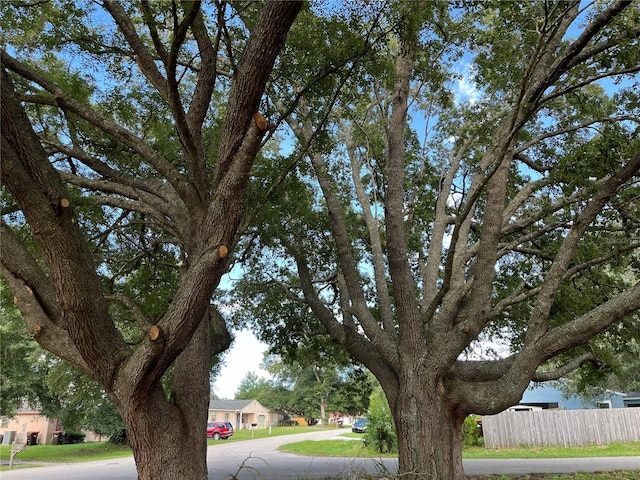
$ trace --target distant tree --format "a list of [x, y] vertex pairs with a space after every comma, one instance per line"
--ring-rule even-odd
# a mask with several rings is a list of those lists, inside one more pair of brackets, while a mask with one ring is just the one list
[[261, 396], [262, 392], [268, 390], [270, 387], [268, 380], [258, 376], [255, 372], [248, 372], [241, 381], [236, 391], [235, 398], [240, 399], [256, 399]]
[[333, 412], [348, 415], [360, 415], [367, 411], [374, 386], [378, 383], [365, 368], [360, 366], [344, 370], [340, 372], [341, 381], [332, 396], [329, 409]]
[[22, 406], [59, 408], [59, 404], [49, 391], [47, 384], [47, 376], [50, 366], [47, 356], [43, 354], [41, 347], [28, 334], [18, 310], [13, 305], [8, 303], [7, 296], [8, 291], [2, 281], [2, 300], [0, 304], [0, 316], [2, 320], [0, 324], [0, 416], [7, 418], [12, 418]]
[[264, 368], [272, 375], [271, 379], [260, 378], [253, 371], [246, 374], [236, 393], [236, 399], [255, 399], [270, 410], [279, 411], [292, 416], [300, 416], [313, 421], [320, 419], [326, 422], [328, 412], [335, 412], [350, 414], [356, 414], [364, 412], [368, 405], [372, 382], [365, 370], [358, 366], [338, 367], [334, 364], [321, 367], [316, 364], [304, 364], [282, 360], [278, 355], [265, 355]]

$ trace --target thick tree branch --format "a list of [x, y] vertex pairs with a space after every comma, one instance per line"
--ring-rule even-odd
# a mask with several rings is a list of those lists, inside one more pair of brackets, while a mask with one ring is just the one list
[[[572, 56], [569, 53], [567, 56], [569, 61], [566, 66], [567, 70], [587, 61], [596, 55], [611, 49], [619, 45], [622, 41], [635, 38], [640, 35], [640, 24], [626, 30], [623, 34], [587, 48], [579, 48], [580, 53]], [[599, 28], [603, 28], [617, 15], [625, 8], [631, 5], [634, 1], [625, 0], [616, 2], [609, 7], [609, 12], [604, 12], [601, 16]], [[606, 75], [607, 76], [620, 74], [617, 72], [611, 72]], [[596, 24], [599, 19], [595, 19], [593, 24]], [[577, 44], [580, 40], [580, 37], [576, 42]], [[631, 71], [638, 71], [635, 68]], [[598, 78], [605, 78], [604, 76]]]
[[189, 263], [171, 303], [164, 315], [156, 324], [160, 335], [154, 340], [143, 342], [124, 366], [124, 374], [142, 389], [155, 383], [186, 346], [194, 332], [207, 313], [210, 297], [226, 268], [228, 246], [232, 246], [244, 213], [249, 173], [266, 127], [266, 121], [256, 110], [265, 85], [277, 56], [284, 43], [287, 34], [301, 7], [301, 1], [270, 2], [265, 5], [251, 33], [242, 60], [232, 84], [218, 152], [218, 166], [213, 199], [207, 211], [206, 217], [200, 225], [197, 247], [190, 251]]
[[554, 380], [557, 380], [567, 375], [581, 366], [584, 362], [597, 360], [597, 358], [593, 352], [588, 352], [572, 359], [560, 367], [555, 368], [551, 370], [537, 370], [531, 381], [538, 382], [542, 382]]
[[[177, 73], [178, 57], [188, 31], [195, 19], [199, 16], [201, 4], [198, 0], [194, 2], [182, 2], [185, 9], [185, 15], [182, 21], [177, 24], [177, 17], [174, 21], [174, 28], [170, 50], [166, 63], [169, 104], [175, 118], [175, 125], [187, 155], [189, 178], [202, 200], [208, 200], [208, 179], [206, 173], [204, 153], [202, 148], [201, 135], [202, 124], [194, 125], [189, 122], [180, 93], [180, 87]], [[174, 12], [175, 17], [178, 14]], [[175, 2], [173, 5], [175, 10]]]
[[[42, 269], [36, 260], [23, 243], [7, 224], [3, 221], [0, 226], [0, 235], [2, 239], [2, 247], [0, 251], [0, 260], [2, 265], [15, 281], [21, 281], [23, 285], [19, 288], [29, 289], [31, 294], [37, 301], [49, 321], [55, 324], [59, 324], [63, 318], [56, 297], [55, 287], [51, 279]], [[28, 315], [22, 316], [28, 321]]]
[[374, 279], [376, 286], [376, 296], [382, 322], [384, 329], [391, 332], [395, 330], [389, 291], [387, 284], [387, 280], [383, 249], [377, 220], [373, 216], [371, 210], [372, 206], [366, 193], [360, 175], [361, 165], [356, 156], [351, 135], [351, 126], [343, 123], [342, 128], [345, 139], [346, 146], [351, 165], [352, 180], [354, 183], [356, 193], [368, 232], [372, 253], [372, 260], [374, 271]]
[[[455, 178], [459, 171], [462, 161], [472, 144], [475, 137], [468, 134], [465, 139], [458, 148], [454, 149], [449, 156], [449, 163], [440, 183], [435, 207], [434, 224], [431, 234], [431, 241], [426, 264], [423, 268], [423, 290], [424, 288], [422, 312], [434, 311], [429, 308], [429, 304], [434, 302], [438, 291], [438, 279], [440, 278], [441, 256], [443, 249], [446, 229], [449, 225], [450, 218], [447, 214], [447, 205], [449, 197]], [[448, 277], [456, 285], [452, 288], [457, 288], [461, 279], [460, 275]]]
[[460, 361], [455, 364], [446, 383], [450, 398], [464, 411], [480, 414], [495, 414], [517, 403], [522, 398], [522, 394], [531, 381], [541, 382], [560, 378], [574, 370], [586, 361], [595, 359], [591, 352], [574, 358], [561, 367], [547, 372], [532, 370], [530, 376], [525, 375], [525, 370], [516, 368], [521, 364], [518, 354], [500, 360], [488, 361]]
[[540, 359], [539, 364], [576, 346], [585, 344], [590, 338], [626, 316], [640, 310], [640, 281], [632, 287], [590, 311], [567, 323], [549, 330], [537, 340], [535, 346], [526, 346], [528, 357], [535, 355], [535, 359]]
[[[302, 288], [306, 300], [313, 312], [334, 339], [339, 343], [346, 346], [352, 352], [358, 355], [364, 363], [370, 365], [373, 371], [383, 364], [390, 366], [392, 370], [398, 370], [398, 354], [393, 350], [388, 350], [392, 343], [382, 338], [379, 327], [360, 322], [360, 326], [364, 329], [366, 337], [360, 332], [356, 324], [348, 320], [342, 324], [336, 321], [334, 313], [324, 306], [317, 294], [313, 285], [311, 274], [303, 254], [296, 252], [295, 257]], [[350, 306], [343, 305], [348, 308], [342, 315], [349, 316], [353, 310]], [[366, 333], [371, 331], [372, 335]]]
[[[552, 52], [559, 43], [567, 30], [578, 14], [578, 2], [575, 2], [570, 14], [564, 15], [562, 21], [563, 27], [559, 29], [554, 36], [554, 41], [550, 43], [554, 48], [548, 48], [546, 56], [540, 61], [536, 72], [531, 74], [537, 77], [523, 93], [521, 104], [539, 105], [539, 101], [545, 90], [562, 76], [566, 72], [585, 61], [604, 47], [594, 47], [590, 50], [587, 49], [589, 42], [603, 29], [623, 10], [631, 4], [631, 0], [617, 0], [595, 16], [591, 22], [584, 28], [580, 36], [570, 45], [566, 48], [561, 56], [554, 60], [553, 64], [547, 67], [547, 63], [551, 57]], [[584, 51], [591, 51], [590, 55], [585, 55]]]
[[[201, 13], [199, 13], [194, 20], [192, 26], [192, 30], [198, 46], [201, 64], [197, 81], [187, 114], [187, 120], [190, 129], [197, 138], [201, 138], [201, 129], [205, 119], [211, 100], [212, 95], [216, 85], [217, 63], [217, 57], [216, 53], [220, 43], [221, 27], [216, 30], [215, 47], [212, 43]], [[223, 8], [218, 9], [218, 22], [223, 22]]]
[[216, 169], [214, 177], [214, 189], [230, 169], [230, 164], [243, 143], [247, 130], [251, 126], [253, 115], [258, 111], [259, 103], [273, 65], [293, 21], [302, 7], [302, 1], [288, 1], [286, 2], [269, 2], [265, 4], [258, 20], [255, 24], [239, 65], [232, 84], [221, 133], [221, 142], [218, 148]]
[[355, 259], [353, 255], [352, 248], [340, 202], [335, 192], [335, 188], [328, 173], [328, 165], [320, 154], [310, 153], [318, 181], [322, 190], [332, 222], [333, 236], [338, 253], [340, 267], [351, 302], [350, 311], [358, 320], [363, 329], [365, 334], [377, 348], [384, 350], [389, 358], [396, 358], [393, 347], [395, 335], [394, 331], [383, 330], [372, 315], [361, 287], [360, 277]]
[[569, 85], [561, 84], [547, 95], [541, 98], [538, 103], [541, 106], [556, 98], [558, 98], [580, 89], [585, 86], [606, 78], [617, 76], [631, 75], [640, 71], [640, 66], [619, 70], [606, 72], [583, 80]]
[[2, 136], [1, 151], [3, 160], [0, 164], [2, 181], [21, 208], [39, 246], [56, 290], [57, 301], [60, 306], [63, 325], [86, 363], [91, 366], [93, 375], [106, 387], [113, 383], [120, 361], [129, 353], [126, 344], [110, 319], [91, 257], [74, 217], [71, 206], [65, 196], [64, 186], [58, 174], [51, 164], [30, 123], [25, 111], [19, 103], [5, 69], [1, 73]]
[[41, 302], [41, 298], [31, 289], [27, 283], [5, 267], [4, 262], [0, 262], [0, 273], [7, 283], [14, 294], [14, 300], [24, 319], [30, 334], [42, 347], [58, 356], [75, 364], [89, 374], [92, 374], [93, 370], [81, 355], [68, 334], [66, 330], [52, 320], [46, 306]]
[[405, 191], [404, 187], [405, 175], [405, 133], [411, 77], [414, 64], [407, 45], [403, 45], [402, 51], [395, 60], [396, 82], [394, 86], [391, 114], [386, 138], [388, 147], [385, 172], [387, 183], [385, 202], [385, 223], [387, 242], [387, 258], [390, 278], [394, 286], [394, 294], [399, 330], [401, 348], [406, 348], [411, 344], [410, 350], [421, 349], [416, 345], [424, 340], [417, 296], [417, 287], [410, 268], [405, 221]]
[[580, 130], [599, 123], [617, 123], [625, 121], [630, 121], [640, 123], [640, 118], [628, 115], [623, 116], [614, 116], [594, 118], [584, 121], [580, 123], [563, 128], [547, 132], [534, 138], [514, 149], [514, 158], [521, 154], [521, 153], [544, 140]]

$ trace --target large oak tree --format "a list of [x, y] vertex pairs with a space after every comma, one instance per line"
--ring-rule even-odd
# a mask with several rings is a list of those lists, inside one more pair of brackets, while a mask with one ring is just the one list
[[[288, 33], [302, 5], [299, 1], [254, 3], [236, 2], [121, 2], [106, 0], [99, 2], [2, 2], [3, 46], [1, 60], [3, 218], [1, 268], [29, 330], [42, 347], [82, 368], [102, 385], [123, 418], [133, 450], [140, 479], [206, 479], [206, 428], [211, 356], [227, 348], [231, 339], [224, 321], [211, 306], [211, 296], [228, 266], [228, 253], [237, 241], [237, 232], [243, 218], [249, 174], [269, 125], [260, 111], [264, 89]], [[168, 392], [162, 378], [170, 367], [172, 375]]]
[[[294, 112], [283, 109], [297, 143], [295, 174], [282, 181], [277, 203], [260, 214], [249, 239], [255, 255], [247, 255], [245, 282], [238, 295], [257, 327], [275, 340], [326, 333], [376, 376], [388, 398], [398, 435], [400, 475], [404, 478], [463, 480], [461, 428], [467, 414], [495, 414], [518, 402], [530, 382], [554, 379], [596, 358], [588, 342], [600, 333], [618, 334], [620, 321], [637, 325], [640, 294], [638, 267], [640, 212], [640, 150], [638, 100], [640, 12], [636, 1], [594, 2], [581, 11], [581, 1], [488, 2], [476, 11], [474, 2], [391, 2], [378, 19], [387, 41], [353, 67], [342, 97], [301, 96]], [[458, 86], [477, 88], [467, 103]], [[338, 106], [331, 116], [325, 106]]]

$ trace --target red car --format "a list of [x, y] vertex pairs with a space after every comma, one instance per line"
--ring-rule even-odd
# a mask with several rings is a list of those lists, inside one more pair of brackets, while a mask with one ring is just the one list
[[228, 422], [208, 422], [207, 425], [207, 437], [211, 437], [215, 440], [221, 439], [226, 439], [232, 436], [234, 431], [232, 424]]

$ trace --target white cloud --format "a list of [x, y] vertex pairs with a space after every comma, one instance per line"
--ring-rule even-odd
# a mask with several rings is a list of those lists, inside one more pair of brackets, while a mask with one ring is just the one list
[[458, 208], [461, 204], [463, 197], [461, 193], [457, 192], [454, 192], [449, 194], [447, 198], [447, 206], [450, 208]]
[[471, 104], [475, 104], [479, 97], [479, 92], [474, 82], [473, 82], [467, 77], [463, 77], [458, 80], [457, 85], [457, 93], [458, 101], [466, 101]]
[[253, 372], [268, 379], [269, 373], [260, 368], [263, 358], [263, 354], [269, 347], [257, 339], [253, 333], [247, 330], [242, 330], [235, 333], [235, 340], [230, 349], [225, 356], [224, 364], [213, 385], [213, 391], [219, 398], [228, 399], [234, 399], [237, 390], [241, 382], [248, 372]]
[[473, 67], [470, 63], [464, 63], [459, 65], [457, 74], [456, 75], [457, 80], [453, 90], [456, 103], [462, 103], [466, 102], [472, 105], [476, 104], [480, 100], [481, 92], [478, 88], [477, 84], [473, 81], [474, 74]]

